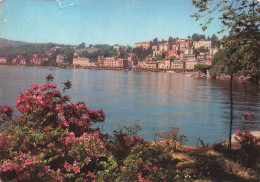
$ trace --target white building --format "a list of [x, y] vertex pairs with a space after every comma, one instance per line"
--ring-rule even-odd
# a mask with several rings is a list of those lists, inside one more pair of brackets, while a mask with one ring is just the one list
[[73, 61], [74, 66], [75, 65], [79, 65], [83, 67], [90, 66], [90, 59], [88, 58], [83, 58], [77, 57], [79, 58], [74, 58]]

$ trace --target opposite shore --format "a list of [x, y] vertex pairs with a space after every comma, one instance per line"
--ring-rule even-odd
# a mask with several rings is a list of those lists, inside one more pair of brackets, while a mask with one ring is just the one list
[[[0, 66], [6, 66], [25, 67], [34, 67], [41, 68], [58, 69], [56, 68], [63, 69], [79, 69], [98, 70], [106, 70], [121, 71], [140, 72], [153, 72], [168, 73], [173, 74], [171, 73], [177, 74], [175, 73], [181, 74], [185, 74], [185, 75], [201, 79], [211, 79], [226, 80], [230, 80], [230, 76], [229, 75], [225, 75], [217, 76], [214, 78], [211, 76], [200, 72], [200, 71], [180, 69], [170, 69], [150, 68], [131, 68], [103, 67], [79, 67], [67, 66], [69, 67], [61, 66], [49, 66], [29, 65], [14, 65], [0, 64]], [[235, 80], [243, 82], [248, 81], [250, 81], [248, 77], [238, 76], [239, 77], [234, 77]]]

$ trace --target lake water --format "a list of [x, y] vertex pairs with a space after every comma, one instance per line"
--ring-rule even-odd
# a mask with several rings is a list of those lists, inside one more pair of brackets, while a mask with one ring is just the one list
[[[106, 114], [106, 121], [102, 127], [104, 132], [111, 132], [118, 127], [117, 124], [120, 120], [124, 120], [125, 125], [136, 123], [140, 125], [142, 129], [138, 134], [148, 140], [153, 140], [155, 133], [167, 130], [171, 126], [176, 126], [180, 128], [180, 132], [187, 136], [188, 140], [186, 144], [196, 145], [199, 137], [205, 142], [212, 143], [216, 142], [220, 138], [227, 138], [229, 129], [229, 81], [198, 79], [181, 74], [171, 73], [137, 72], [92, 70], [88, 70], [28, 67], [0, 66], [0, 105], [8, 104], [13, 107], [20, 91], [24, 91], [36, 82], [39, 86], [45, 83], [45, 76], [50, 73], [55, 77], [54, 81], [61, 90], [63, 87], [63, 83], [69, 80], [73, 83], [72, 88], [67, 93], [71, 98], [71, 102], [84, 101], [88, 107], [95, 109], [103, 109]], [[260, 124], [260, 88], [259, 84], [234, 82], [234, 116], [233, 133], [237, 129], [243, 130], [247, 129], [252, 130], [259, 130]], [[254, 121], [246, 122], [241, 119], [243, 112], [255, 112], [255, 117]]]

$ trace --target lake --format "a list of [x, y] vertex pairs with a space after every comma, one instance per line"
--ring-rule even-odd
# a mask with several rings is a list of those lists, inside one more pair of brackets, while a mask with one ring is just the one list
[[[229, 126], [229, 81], [198, 79], [179, 73], [131, 72], [122, 71], [102, 70], [67, 69], [53, 68], [27, 67], [5, 66], [0, 66], [0, 105], [8, 104], [13, 107], [16, 100], [22, 90], [23, 92], [33, 84], [44, 85], [46, 74], [52, 74], [55, 82], [61, 90], [63, 87], [63, 83], [69, 80], [73, 83], [72, 87], [67, 93], [71, 98], [71, 102], [84, 101], [89, 108], [96, 109], [103, 109], [106, 114], [106, 122], [101, 127], [104, 132], [112, 133], [113, 130], [118, 128], [117, 124], [123, 119], [126, 126], [127, 125], [136, 123], [140, 125], [142, 129], [138, 134], [148, 140], [153, 140], [155, 133], [167, 130], [171, 126], [176, 126], [180, 128], [180, 133], [186, 135], [188, 140], [186, 144], [196, 145], [199, 138], [206, 142], [212, 144], [219, 139], [228, 138]], [[234, 82], [234, 113], [233, 134], [236, 129], [245, 130], [259, 130], [260, 124], [260, 85], [243, 82]], [[255, 120], [247, 122], [242, 120], [242, 116], [243, 112], [255, 112]]]

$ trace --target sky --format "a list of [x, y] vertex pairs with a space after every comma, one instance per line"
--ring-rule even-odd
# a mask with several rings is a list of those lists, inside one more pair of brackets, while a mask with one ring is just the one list
[[3, 0], [0, 4], [0, 38], [4, 38], [14, 40], [37, 43], [45, 43], [50, 42], [55, 43], [77, 45], [84, 41], [86, 45], [93, 44], [107, 44], [111, 45], [116, 44], [134, 46], [134, 42], [140, 42], [153, 40], [156, 36], [160, 40], [162, 39], [167, 40], [169, 36], [182, 38], [186, 38], [194, 33], [210, 35], [215, 34], [221, 39], [224, 34], [218, 35], [217, 32], [221, 26], [220, 21], [215, 21], [209, 26], [207, 31], [203, 32], [199, 24], [195, 19], [189, 16], [196, 11], [192, 4], [191, 0]]

